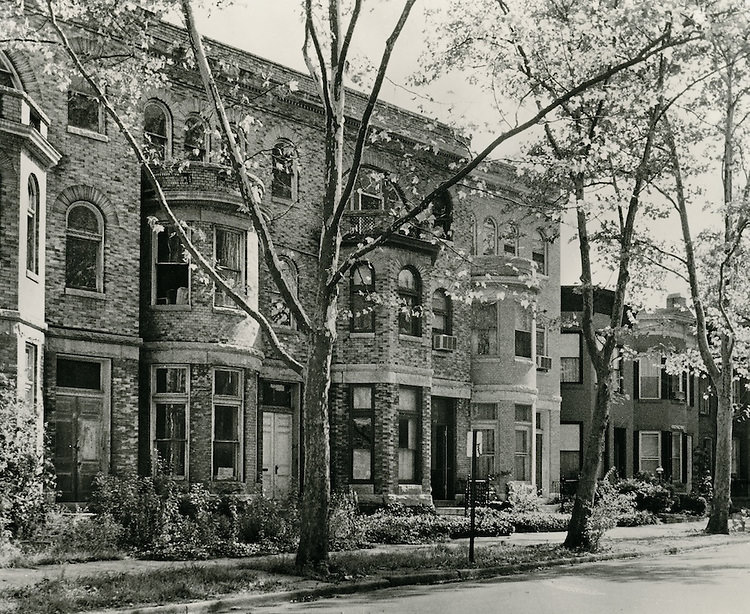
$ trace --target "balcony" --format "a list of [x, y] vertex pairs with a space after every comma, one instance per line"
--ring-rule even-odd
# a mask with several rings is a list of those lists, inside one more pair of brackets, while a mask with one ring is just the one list
[[537, 287], [538, 283], [536, 271], [532, 261], [528, 259], [514, 256], [502, 255], [477, 255], [472, 258], [471, 272], [473, 277], [485, 277], [489, 275], [490, 277], [507, 278], [520, 281], [527, 281], [531, 287]]
[[[182, 201], [212, 201], [236, 204], [241, 204], [241, 196], [236, 178], [227, 167], [217, 164], [200, 162], [180, 163], [176, 162], [170, 165], [151, 167], [170, 203]], [[154, 198], [154, 190], [148, 183], [144, 181], [143, 198]]]
[[[341, 228], [342, 240], [344, 244], [358, 244], [365, 236], [374, 236], [386, 229], [395, 220], [393, 216], [382, 210], [373, 210], [371, 211], [346, 211], [342, 219]], [[419, 251], [426, 251], [431, 253], [434, 259], [439, 252], [440, 248], [430, 227], [413, 225], [400, 230], [388, 239], [387, 243]]]

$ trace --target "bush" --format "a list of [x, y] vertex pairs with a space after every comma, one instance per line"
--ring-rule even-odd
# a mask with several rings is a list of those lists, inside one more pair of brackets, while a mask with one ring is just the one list
[[694, 492], [688, 495], [680, 494], [676, 502], [671, 509], [676, 512], [681, 512], [698, 516], [704, 516], [707, 509], [707, 500]]
[[654, 514], [647, 511], [635, 511], [635, 510], [628, 513], [621, 514], [617, 519], [617, 526], [622, 527], [632, 527], [658, 524], [660, 519]]
[[514, 485], [508, 484], [508, 502], [512, 511], [520, 513], [535, 512], [540, 511], [540, 499], [537, 494], [535, 488], [526, 484]]
[[516, 532], [521, 533], [547, 532], [556, 531], [567, 531], [570, 519], [570, 514], [559, 513], [527, 512], [518, 514], [512, 513], [510, 517]]
[[373, 543], [394, 544], [411, 544], [426, 543], [448, 539], [453, 529], [453, 522], [451, 518], [438, 516], [432, 511], [417, 508], [413, 510], [399, 504], [390, 504], [370, 515], [365, 515], [358, 518], [359, 531], [365, 541]]
[[[511, 535], [514, 531], [514, 526], [511, 519], [511, 515], [505, 512], [498, 512], [488, 508], [477, 508], [475, 520], [475, 536], [480, 537], [501, 537]], [[470, 531], [470, 517], [446, 517], [452, 524], [452, 528], [450, 534], [451, 538], [469, 537]]]
[[50, 467], [45, 464], [37, 449], [37, 422], [35, 409], [17, 401], [15, 385], [4, 375], [0, 374], [0, 541], [6, 541], [11, 538], [25, 538], [34, 532], [38, 526], [44, 523], [48, 507], [45, 496], [45, 490], [54, 490], [54, 482], [51, 476]]
[[284, 503], [259, 496], [249, 501], [238, 513], [238, 540], [243, 543], [260, 545], [264, 551], [273, 552], [291, 551], [295, 549], [299, 536], [299, 514], [295, 502], [291, 499]]
[[669, 512], [677, 498], [671, 485], [672, 484], [660, 483], [653, 478], [644, 474], [638, 476], [630, 479], [620, 480], [616, 485], [617, 491], [621, 494], [633, 494], [636, 508], [639, 511], [646, 511], [656, 514], [665, 513]]
[[630, 514], [634, 511], [634, 504], [635, 494], [631, 492], [624, 493], [619, 491], [619, 485], [621, 481], [617, 481], [617, 487], [613, 482], [614, 471], [612, 468], [602, 480], [597, 483], [594, 505], [587, 520], [585, 531], [590, 551], [595, 552], [599, 550], [602, 537], [609, 530], [615, 527], [620, 517]]

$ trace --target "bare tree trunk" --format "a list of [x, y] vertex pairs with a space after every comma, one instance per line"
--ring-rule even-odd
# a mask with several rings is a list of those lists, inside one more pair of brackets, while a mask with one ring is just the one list
[[714, 487], [711, 511], [706, 532], [713, 534], [729, 534], [729, 511], [731, 506], [732, 418], [733, 414], [732, 405], [732, 385], [733, 363], [731, 355], [731, 341], [724, 333], [721, 340], [722, 370], [719, 382], [714, 382], [718, 393], [718, 403], [716, 419], [716, 445]]
[[591, 543], [587, 529], [587, 525], [594, 503], [598, 475], [600, 471], [602, 454], [609, 417], [610, 397], [610, 380], [611, 370], [607, 368], [605, 373], [598, 374], [597, 393], [591, 421], [591, 425], [586, 442], [581, 477], [577, 489], [573, 512], [564, 544], [567, 549], [577, 549], [590, 550], [595, 545]]
[[308, 337], [309, 346], [306, 384], [303, 409], [304, 471], [300, 539], [296, 562], [298, 568], [312, 567], [320, 572], [326, 572], [329, 552], [328, 522], [330, 499], [330, 464], [328, 395], [330, 384], [330, 371], [333, 343], [333, 339], [326, 329], [316, 329]]

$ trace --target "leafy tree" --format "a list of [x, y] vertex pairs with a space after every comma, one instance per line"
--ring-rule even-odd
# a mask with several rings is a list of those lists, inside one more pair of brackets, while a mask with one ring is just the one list
[[[443, 192], [467, 178], [498, 146], [541, 121], [552, 113], [620, 72], [647, 62], [673, 43], [662, 35], [627, 47], [623, 53], [614, 53], [620, 41], [614, 43], [605, 36], [590, 42], [605, 43], [611, 54], [555, 92], [550, 91], [526, 120], [500, 132], [487, 147], [455, 171], [452, 176], [405, 206], [386, 228], [366, 238], [348, 254], [341, 254], [341, 220], [371, 135], [370, 124], [391, 57], [416, 0], [406, 0], [381, 55], [354, 140], [345, 138], [344, 123], [350, 49], [363, 6], [361, 0], [330, 0], [326, 3], [304, 1], [305, 41], [303, 51], [311, 79], [325, 112], [325, 165], [318, 266], [314, 276], [314, 301], [306, 310], [285, 282], [274, 243], [260, 208], [264, 186], [247, 165], [227, 120], [225, 102], [194, 20], [190, 0], [145, 0], [123, 3], [113, 0], [45, 0], [42, 12], [29, 14], [6, 6], [4, 24], [12, 40], [24, 42], [31, 40], [61, 48], [68, 59], [67, 68], [82, 76], [125, 137], [156, 193], [163, 215], [170, 221], [194, 264], [259, 325], [269, 343], [295, 371], [305, 376], [305, 395], [303, 402], [305, 465], [300, 542], [297, 565], [326, 566], [328, 555], [328, 536], [326, 530], [330, 502], [328, 393], [332, 352], [336, 337], [339, 285], [352, 264], [380, 246], [401, 229], [425, 215]], [[227, 282], [190, 240], [187, 232], [170, 207], [133, 130], [138, 124], [137, 101], [144, 88], [169, 81], [168, 60], [151, 52], [149, 23], [154, 16], [177, 6], [183, 15], [194, 56], [190, 63], [198, 69], [225, 142], [247, 211], [260, 238], [262, 256], [274, 281], [307, 340], [308, 355], [303, 365], [282, 344], [269, 321]], [[111, 52], [98, 54], [79, 47], [72, 37], [82, 25], [99, 36]], [[504, 25], [509, 15], [500, 15], [495, 25]], [[540, 4], [554, 11], [554, 2]], [[525, 30], [533, 26], [531, 13]], [[549, 31], [550, 39], [560, 31]]]
[[[687, 86], [681, 78], [676, 86], [682, 89], [680, 107], [663, 118], [672, 183], [665, 185], [663, 191], [679, 215], [684, 255], [676, 257], [688, 281], [696, 320], [698, 346], [702, 365], [717, 395], [715, 472], [712, 508], [707, 528], [708, 533], [729, 533], [732, 425], [740, 399], [735, 398], [733, 384], [748, 373], [748, 350], [750, 346], [750, 296], [747, 291], [749, 278], [746, 265], [750, 256], [750, 183], [745, 158], [745, 145], [748, 141], [747, 117], [750, 110], [750, 66], [748, 62], [750, 23], [744, 3], [727, 1], [712, 4], [709, 10], [697, 9], [693, 17], [702, 27], [704, 39], [697, 53], [674, 58], [681, 67], [675, 74], [692, 76]], [[694, 236], [691, 224], [695, 224], [701, 208], [708, 208], [719, 224]], [[721, 186], [719, 198], [702, 187], [719, 177]]]
[[[583, 465], [565, 545], [570, 548], [596, 549], [598, 541], [587, 528], [593, 509], [612, 396], [612, 364], [618, 357], [626, 299], [634, 272], [642, 263], [636, 241], [637, 221], [648, 186], [658, 176], [662, 165], [656, 163], [659, 121], [666, 106], [662, 93], [666, 68], [665, 55], [653, 55], [632, 72], [615, 74], [555, 109], [543, 122], [544, 143], [534, 144], [525, 166], [544, 169], [543, 179], [559, 187], [568, 195], [575, 215], [579, 243], [583, 306], [581, 329], [597, 375], [596, 400], [583, 453]], [[588, 5], [539, 1], [519, 3], [502, 1], [490, 3], [460, 4], [449, 10], [453, 19], [445, 31], [452, 34], [446, 44], [451, 61], [458, 67], [486, 66], [485, 87], [496, 94], [505, 87], [504, 95], [519, 100], [531, 100], [538, 109], [605, 65], [624, 57], [633, 57], [660, 46], [680, 46], [700, 36], [690, 22], [676, 21], [677, 6], [669, 3], [629, 5], [604, 1], [593, 7]], [[613, 308], [606, 328], [598, 329], [594, 326], [595, 258], [616, 273]], [[488, 17], [503, 26], [495, 36], [483, 36], [481, 29]], [[500, 106], [502, 118], [509, 114]]]

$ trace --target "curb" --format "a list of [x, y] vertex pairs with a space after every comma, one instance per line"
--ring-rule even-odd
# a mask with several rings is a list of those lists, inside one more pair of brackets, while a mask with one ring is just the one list
[[87, 614], [211, 614], [227, 609], [236, 609], [282, 602], [305, 602], [330, 597], [412, 585], [423, 585], [480, 580], [517, 574], [522, 572], [588, 563], [617, 560], [627, 560], [655, 554], [663, 554], [672, 555], [685, 552], [750, 542], [750, 536], [745, 540], [729, 540], [717, 543], [661, 548], [650, 551], [594, 554], [573, 558], [561, 558], [538, 562], [530, 562], [484, 568], [470, 568], [451, 570], [434, 570], [342, 584], [334, 584], [317, 588], [259, 594], [247, 594], [210, 600], [154, 606], [145, 606], [134, 608], [101, 610]]

